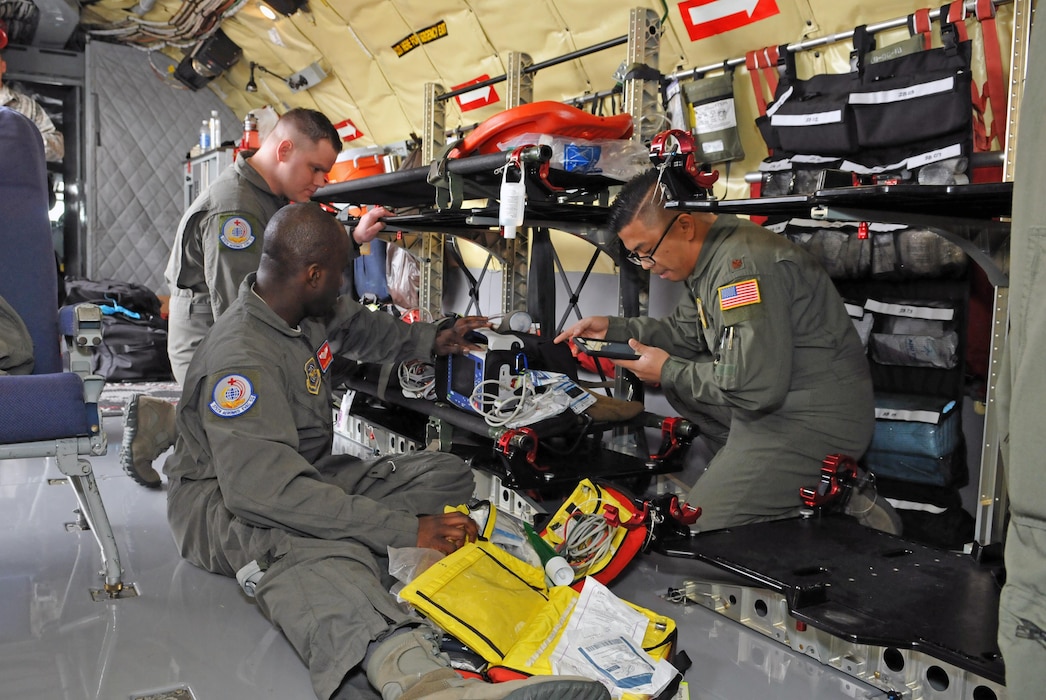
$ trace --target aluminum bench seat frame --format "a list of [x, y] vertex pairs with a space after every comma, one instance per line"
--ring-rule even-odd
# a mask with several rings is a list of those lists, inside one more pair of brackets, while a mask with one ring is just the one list
[[[0, 169], [0, 293], [24, 321], [32, 338], [35, 365], [32, 375], [0, 375], [0, 460], [53, 457], [73, 489], [79, 506], [80, 524], [89, 528], [97, 541], [101, 554], [104, 591], [93, 591], [96, 598], [120, 597], [125, 588], [116, 540], [88, 457], [105, 455], [107, 442], [97, 404], [105, 379], [90, 372], [90, 348], [101, 341], [101, 314], [97, 306], [85, 304], [58, 310], [57, 271], [48, 214], [48, 189], [42, 140], [34, 123], [19, 113], [0, 106], [0, 151], [9, 167]], [[69, 371], [63, 371], [61, 335], [66, 335], [69, 347]]]

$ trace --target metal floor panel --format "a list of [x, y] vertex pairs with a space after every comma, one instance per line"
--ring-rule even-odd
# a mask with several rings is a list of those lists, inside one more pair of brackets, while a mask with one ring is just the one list
[[[242, 594], [234, 580], [204, 572], [180, 560], [166, 522], [164, 490], [148, 490], [136, 484], [119, 469], [116, 456], [120, 441], [120, 418], [108, 418], [109, 455], [92, 460], [120, 549], [127, 582], [135, 584], [138, 597], [94, 603], [89, 592], [100, 584], [98, 548], [91, 533], [66, 528], [74, 519], [75, 497], [69, 485], [48, 481], [62, 476], [48, 460], [13, 460], [0, 463], [0, 700], [130, 700], [134, 698], [171, 698], [203, 700], [314, 699], [307, 669], [286, 641]], [[679, 643], [694, 663], [686, 675], [693, 700], [809, 700], [882, 698], [883, 693], [698, 605], [671, 603], [661, 596], [694, 576], [701, 563], [651, 555], [640, 557], [613, 587], [622, 598], [674, 617], [679, 627]]]
[[94, 603], [89, 590], [100, 586], [98, 548], [90, 532], [66, 530], [65, 523], [74, 522], [75, 496], [68, 484], [47, 482], [62, 477], [53, 462], [44, 459], [0, 461], [0, 700], [123, 700], [141, 696], [231, 700], [267, 698], [311, 700], [314, 696], [306, 668], [288, 643], [254, 607], [232, 579], [207, 573], [181, 560], [166, 522], [166, 492], [141, 488], [120, 470], [116, 456], [120, 443], [120, 418], [107, 419], [109, 455], [92, 459], [101, 492], [117, 538], [127, 582], [136, 585], [138, 597]]
[[[654, 554], [640, 556], [611, 586], [615, 594], [635, 604], [673, 618], [677, 624], [678, 636], [677, 649], [686, 653], [694, 665], [685, 674], [691, 700], [858, 700], [888, 698], [885, 692], [780, 644], [765, 636], [695, 603], [682, 601], [686, 582], [696, 579], [738, 582], [723, 570], [706, 563]], [[680, 592], [677, 596], [666, 595], [670, 589]]]

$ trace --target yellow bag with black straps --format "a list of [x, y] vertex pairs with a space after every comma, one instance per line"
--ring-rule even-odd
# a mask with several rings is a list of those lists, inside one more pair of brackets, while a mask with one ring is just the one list
[[[553, 673], [551, 656], [563, 633], [566, 621], [573, 612], [580, 593], [568, 586], [546, 587], [544, 571], [519, 560], [489, 542], [468, 543], [420, 574], [399, 593], [419, 612], [488, 662], [488, 677], [494, 682]], [[649, 620], [642, 642], [642, 649], [656, 661], [667, 659], [676, 636], [674, 620], [628, 603]], [[644, 700], [647, 696], [627, 693], [621, 697], [627, 700]]]
[[521, 630], [548, 602], [544, 571], [519, 560], [490, 542], [477, 541], [466, 545], [432, 565], [401, 590], [399, 595], [439, 627], [456, 638], [489, 663], [498, 663], [515, 643]]

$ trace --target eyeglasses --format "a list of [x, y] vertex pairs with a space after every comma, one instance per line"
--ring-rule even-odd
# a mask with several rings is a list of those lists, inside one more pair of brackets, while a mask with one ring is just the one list
[[651, 266], [655, 264], [654, 254], [669, 232], [683, 215], [678, 213], [667, 226], [650, 252], [646, 254], [640, 254], [633, 250], [626, 251], [625, 257], [627, 261], [637, 266], [641, 266], [645, 263], [649, 263]]

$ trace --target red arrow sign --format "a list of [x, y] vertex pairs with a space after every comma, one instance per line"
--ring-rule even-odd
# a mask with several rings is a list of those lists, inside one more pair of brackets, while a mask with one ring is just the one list
[[692, 42], [745, 26], [780, 13], [776, 0], [687, 0], [678, 4], [682, 19]]
[[[480, 108], [498, 102], [500, 98], [492, 85], [459, 94], [455, 98], [462, 112]], [[489, 76], [485, 74], [461, 84], [453, 87], [452, 90], [457, 90], [473, 84], [480, 83], [489, 80]]]
[[347, 142], [357, 139], [364, 135], [363, 132], [358, 129], [351, 120], [347, 119], [333, 125], [334, 126], [342, 140], [342, 141]]

